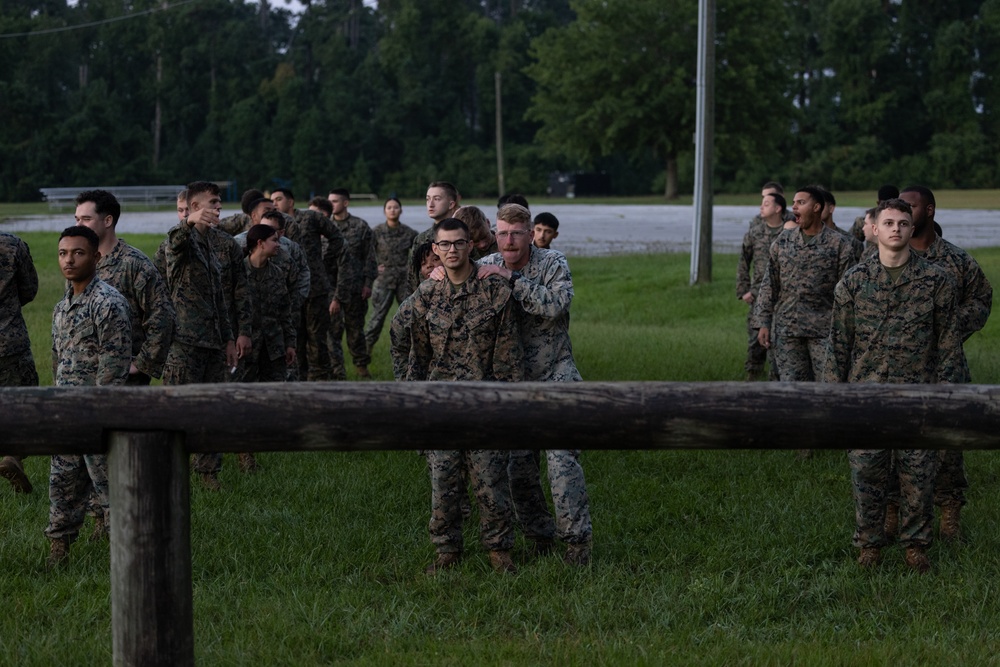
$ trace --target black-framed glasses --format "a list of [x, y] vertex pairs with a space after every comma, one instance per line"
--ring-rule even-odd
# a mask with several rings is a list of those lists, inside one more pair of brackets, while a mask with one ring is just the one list
[[457, 250], [462, 250], [469, 245], [469, 240], [458, 240], [453, 242], [449, 241], [433, 242], [434, 245], [444, 251], [449, 251], [453, 247]]

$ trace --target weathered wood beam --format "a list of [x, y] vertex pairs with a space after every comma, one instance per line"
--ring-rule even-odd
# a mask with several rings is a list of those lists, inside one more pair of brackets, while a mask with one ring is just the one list
[[0, 388], [0, 453], [30, 455], [102, 451], [103, 434], [109, 431], [184, 431], [188, 452], [427, 449], [446, 443], [449, 447], [623, 449], [759, 448], [763, 449], [920, 448], [1000, 449], [1000, 385], [857, 385], [810, 383], [673, 383], [669, 382], [575, 383], [437, 383], [337, 382], [195, 385], [169, 387]]

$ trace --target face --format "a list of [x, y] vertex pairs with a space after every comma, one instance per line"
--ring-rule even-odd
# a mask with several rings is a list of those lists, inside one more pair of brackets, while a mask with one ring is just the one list
[[394, 200], [390, 200], [385, 203], [384, 210], [385, 216], [387, 220], [398, 221], [401, 215], [402, 209], [400, 204]]
[[822, 214], [822, 220], [826, 223], [832, 220], [833, 215], [836, 205], [828, 203], [824, 207]]
[[176, 205], [176, 210], [179, 221], [183, 221], [188, 215], [188, 207], [187, 203], [186, 198], [177, 200]]
[[276, 192], [271, 197], [271, 201], [273, 202], [273, 206], [283, 213], [291, 215], [294, 209], [294, 199], [291, 198], [280, 192]]
[[273, 202], [263, 201], [258, 204], [250, 213], [251, 220], [254, 224], [258, 224], [262, 222], [264, 213], [275, 209], [277, 205]]
[[816, 223], [820, 222], [820, 204], [814, 200], [808, 192], [796, 192], [793, 201], [792, 211], [795, 216], [796, 222], [801, 229], [811, 229]]
[[335, 194], [330, 194], [328, 198], [333, 207], [333, 217], [337, 217], [347, 212], [349, 200], [344, 196]]
[[775, 216], [780, 215], [781, 208], [772, 196], [765, 196], [762, 200], [759, 212], [762, 219], [774, 219]]
[[871, 215], [865, 215], [865, 222], [863, 226], [863, 231], [866, 242], [875, 243], [876, 241], [874, 230], [875, 221]]
[[540, 224], [535, 224], [533, 228], [533, 242], [536, 247], [543, 248], [550, 248], [551, 243], [558, 235], [558, 231], [546, 225]]
[[442, 265], [440, 257], [432, 251], [424, 259], [420, 268], [420, 272], [422, 279], [427, 279], [435, 268]]
[[113, 219], [111, 215], [107, 215], [102, 218], [98, 214], [96, 210], [96, 204], [93, 202], [85, 202], [77, 206], [75, 214], [75, 218], [77, 225], [88, 227], [98, 235], [99, 239], [103, 240], [113, 225]]
[[275, 234], [266, 239], [260, 241], [257, 247], [261, 255], [268, 258], [271, 258], [277, 255], [280, 247], [279, 238], [277, 234]]
[[892, 209], [885, 209], [878, 216], [874, 229], [874, 234], [880, 247], [897, 251], [908, 247], [914, 228], [911, 216], [905, 212]]
[[487, 224], [479, 224], [472, 232], [472, 236], [471, 241], [474, 247], [481, 251], [487, 250], [494, 243], [494, 236], [492, 231]]
[[926, 205], [919, 192], [907, 192], [901, 193], [899, 198], [911, 205], [913, 214], [912, 219], [914, 227], [913, 234], [919, 237], [927, 229], [928, 225], [932, 223], [935, 209], [934, 205]]
[[498, 219], [497, 224], [497, 239], [500, 251], [504, 257], [505, 265], [518, 267], [522, 266], [528, 261], [531, 243], [533, 239], [530, 228], [523, 224], [514, 224]]
[[315, 205], [310, 205], [308, 210], [314, 211], [319, 213], [325, 217], [327, 217], [327, 215], [325, 211], [319, 207]]
[[460, 230], [439, 230], [434, 243], [432, 247], [446, 269], [460, 269], [469, 263], [469, 257], [472, 246], [465, 231]]
[[190, 212], [208, 209], [214, 211], [217, 215], [221, 210], [221, 196], [207, 191], [203, 191], [195, 195], [190, 201]]
[[260, 220], [260, 224], [264, 224], [275, 229], [277, 233], [275, 237], [279, 239], [284, 236], [284, 232], [285, 230], [280, 227], [278, 222], [270, 218], [263, 218]]
[[777, 190], [773, 188], [764, 188], [761, 192], [762, 199], [766, 197], [770, 194], [777, 194]]
[[428, 217], [437, 221], [445, 219], [455, 210], [456, 204], [454, 200], [450, 198], [443, 188], [434, 187], [428, 189], [426, 195], [426, 204]]
[[67, 280], [75, 282], [91, 278], [95, 272], [100, 253], [93, 249], [87, 239], [78, 236], [76, 237], [65, 237], [59, 240], [58, 249], [58, 259], [61, 272]]

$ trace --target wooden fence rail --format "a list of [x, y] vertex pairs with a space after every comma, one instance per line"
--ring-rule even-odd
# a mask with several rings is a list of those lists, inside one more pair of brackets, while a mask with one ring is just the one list
[[460, 448], [688, 449], [717, 448], [801, 449], [892, 448], [1000, 449], [1000, 385], [833, 385], [810, 383], [372, 383], [197, 384], [178, 387], [0, 388], [0, 453], [28, 455], [108, 453], [112, 508], [111, 559], [112, 632], [115, 665], [194, 665], [188, 455], [193, 452], [434, 449], [444, 434], [474, 434], [473, 438], [448, 438]]

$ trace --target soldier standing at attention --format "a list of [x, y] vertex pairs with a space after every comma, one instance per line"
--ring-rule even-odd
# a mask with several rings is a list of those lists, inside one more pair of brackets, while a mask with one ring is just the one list
[[335, 269], [331, 266], [339, 259], [328, 253], [327, 266], [331, 273], [336, 272], [337, 276], [335, 292], [329, 305], [331, 352], [334, 379], [346, 379], [342, 340], [346, 334], [347, 344], [358, 378], [371, 378], [368, 368], [370, 357], [364, 331], [368, 302], [372, 292], [372, 286], [377, 274], [375, 257], [372, 247], [372, 230], [366, 221], [349, 213], [350, 193], [344, 188], [331, 190], [329, 197], [333, 210], [333, 221], [344, 238], [344, 264]]
[[[188, 384], [225, 382], [232, 369], [237, 367], [238, 359], [236, 335], [232, 326], [218, 256], [213, 250], [209, 237], [218, 221], [221, 204], [220, 190], [215, 183], [199, 181], [188, 185], [188, 216], [168, 232], [168, 236], [158, 250], [156, 263], [165, 279], [176, 313], [176, 331], [164, 368], [163, 384], [168, 386]], [[211, 490], [219, 490], [218, 471], [221, 466], [221, 454], [199, 454], [194, 456], [194, 466], [204, 486]], [[249, 354], [250, 340], [244, 344], [244, 355]]]
[[[431, 226], [423, 231], [419, 232], [413, 241], [410, 251], [408, 261], [411, 267], [413, 266], [412, 258], [414, 253], [422, 244], [433, 241], [434, 227], [441, 220], [452, 217], [459, 208], [460, 195], [454, 185], [445, 181], [434, 181], [429, 184], [426, 193], [426, 212], [431, 221]], [[410, 279], [410, 290], [415, 290], [422, 280], [417, 272], [411, 270]]]
[[[469, 229], [464, 222], [451, 218], [438, 222], [433, 249], [442, 260], [447, 280], [423, 282], [398, 310], [391, 327], [394, 370], [406, 371], [399, 379], [410, 381], [521, 381], [523, 357], [509, 281], [495, 277], [480, 279], [469, 257], [471, 249]], [[503, 573], [516, 572], [510, 553], [514, 542], [513, 521], [507, 467], [507, 451], [481, 450], [431, 450], [427, 452], [432, 488], [432, 504], [429, 533], [438, 555], [426, 571], [429, 575], [459, 564], [463, 549], [461, 497], [467, 492], [463, 470], [468, 473], [479, 505], [481, 542], [488, 551], [493, 570]]]
[[737, 274], [737, 298], [747, 304], [747, 331], [748, 341], [747, 358], [745, 364], [745, 381], [753, 381], [759, 379], [767, 360], [767, 350], [758, 342], [758, 329], [752, 325], [753, 308], [767, 264], [771, 244], [784, 229], [784, 218], [787, 211], [787, 204], [783, 196], [776, 192], [770, 192], [763, 196], [758, 216], [751, 220], [749, 228], [743, 239]]
[[[39, 381], [31, 349], [28, 331], [21, 308], [34, 300], [38, 291], [38, 278], [27, 243], [15, 236], [0, 231], [0, 333], [0, 386], [37, 386]], [[16, 493], [30, 493], [33, 487], [24, 471], [21, 457], [5, 456], [0, 461], [0, 475], [7, 479]]]
[[295, 364], [295, 333], [291, 311], [292, 297], [289, 293], [288, 281], [285, 269], [273, 260], [280, 253], [280, 242], [277, 230], [268, 224], [258, 224], [251, 227], [246, 236], [246, 256], [244, 265], [254, 306], [253, 315], [253, 352], [240, 361], [239, 380], [246, 382], [283, 382], [286, 378], [286, 368]]
[[[86, 386], [125, 385], [133, 358], [133, 340], [128, 302], [120, 293], [97, 276], [97, 265], [100, 257], [98, 236], [85, 226], [72, 226], [63, 231], [59, 239], [58, 255], [61, 272], [70, 284], [63, 299], [54, 307], [52, 327], [53, 379], [56, 386]], [[49, 485], [50, 508], [48, 525], [44, 533], [50, 540], [49, 568], [54, 567], [68, 559], [70, 544], [76, 539], [83, 524], [85, 505], [92, 486], [104, 515], [104, 525], [109, 525], [108, 487], [106, 455], [53, 455], [51, 459]]]
[[[914, 230], [910, 205], [900, 199], [890, 199], [877, 206], [875, 231], [879, 252], [850, 270], [837, 286], [830, 339], [829, 381], [863, 383], [933, 383], [962, 381], [963, 363], [961, 334], [956, 315], [956, 286], [948, 273], [910, 250], [910, 238]], [[869, 569], [881, 561], [881, 550], [886, 544], [884, 522], [890, 474], [897, 478], [903, 498], [899, 538], [908, 567], [923, 574], [931, 567], [926, 551], [932, 540], [934, 482], [938, 466], [937, 450], [848, 449], [856, 517], [853, 545], [860, 549], [858, 564]], [[889, 463], [895, 460], [895, 472]]]
[[377, 266], [377, 276], [372, 287], [372, 313], [364, 331], [365, 339], [369, 354], [380, 336], [385, 320], [394, 298], [398, 304], [405, 300], [411, 292], [408, 283], [408, 258], [410, 249], [417, 232], [408, 226], [400, 222], [402, 207], [399, 199], [392, 197], [384, 202], [385, 222], [375, 227], [372, 233], [373, 250]]

